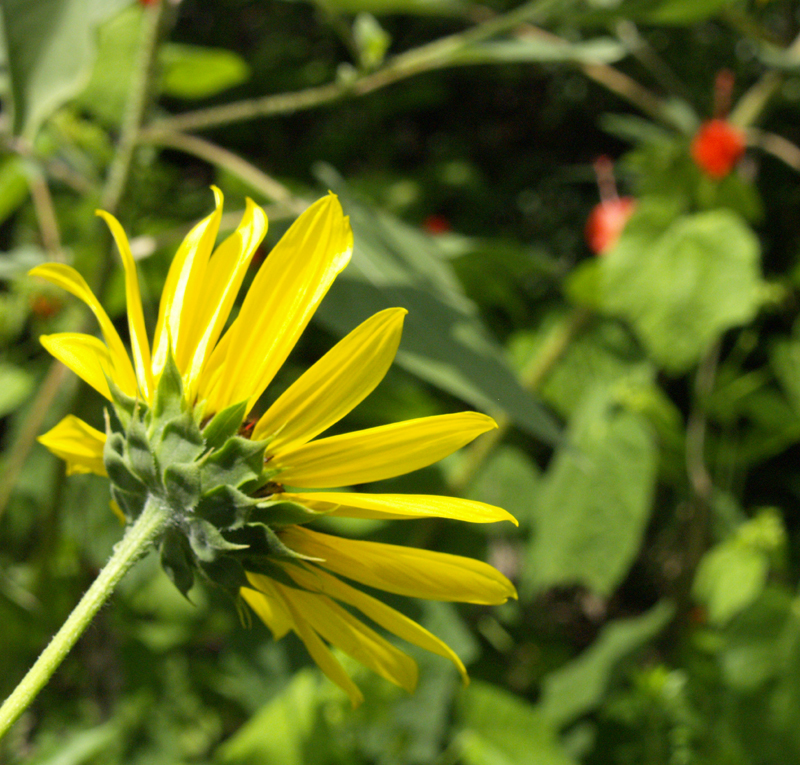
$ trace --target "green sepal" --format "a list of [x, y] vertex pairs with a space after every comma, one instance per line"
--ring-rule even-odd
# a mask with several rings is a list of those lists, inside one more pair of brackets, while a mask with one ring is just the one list
[[230, 542], [210, 523], [199, 518], [193, 518], [186, 521], [186, 526], [188, 533], [188, 541], [197, 559], [204, 562], [214, 561], [224, 553], [246, 549], [249, 545]]
[[218, 486], [202, 496], [195, 511], [196, 516], [208, 521], [218, 528], [223, 529], [237, 529], [246, 523], [252, 511], [262, 500], [247, 496], [238, 490], [230, 486]]
[[125, 440], [122, 434], [110, 431], [110, 425], [107, 418], [106, 439], [103, 451], [103, 460], [106, 471], [111, 482], [122, 490], [139, 495], [146, 493], [146, 487], [138, 477], [131, 470], [125, 458]]
[[241, 587], [250, 586], [246, 577], [245, 570], [239, 562], [228, 555], [209, 562], [200, 562], [200, 570], [209, 580], [228, 591], [233, 597], [237, 599]]
[[262, 441], [254, 442], [244, 438], [235, 436], [228, 439], [221, 448], [211, 453], [200, 462], [202, 472], [203, 494], [218, 486], [225, 485], [233, 486], [238, 488], [261, 477], [264, 463], [264, 455], [267, 443]]
[[299, 525], [311, 522], [328, 513], [326, 512], [314, 511], [298, 503], [286, 501], [261, 501], [251, 515], [252, 521], [262, 522], [274, 528], [278, 528], [291, 525]]
[[218, 449], [231, 437], [236, 435], [243, 421], [247, 411], [247, 400], [228, 407], [217, 413], [201, 432], [209, 448]]
[[167, 359], [157, 386], [153, 402], [153, 423], [158, 427], [157, 423], [172, 419], [180, 415], [184, 408], [183, 395], [183, 381], [172, 354], [171, 350], [167, 355]]
[[155, 460], [147, 436], [147, 432], [137, 410], [131, 419], [127, 429], [127, 450], [128, 462], [133, 473], [149, 486], [154, 487], [157, 481], [157, 476]]
[[136, 493], [125, 491], [116, 486], [112, 482], [111, 489], [112, 498], [116, 502], [129, 522], [137, 518], [143, 509], [147, 499], [147, 495], [146, 491], [141, 491]]
[[200, 470], [196, 463], [170, 464], [163, 472], [163, 482], [166, 493], [166, 499], [172, 511], [180, 515], [184, 515], [193, 512], [200, 499], [201, 489], [201, 483]]
[[110, 393], [114, 411], [123, 428], [127, 429], [137, 407], [138, 401], [124, 393], [114, 382], [109, 375], [105, 375]]
[[275, 532], [268, 525], [261, 523], [248, 523], [241, 528], [227, 532], [227, 538], [247, 546], [248, 550], [246, 557], [255, 556], [267, 556], [281, 559], [318, 561], [319, 559], [304, 555], [293, 550], [285, 545]]
[[168, 528], [162, 539], [160, 549], [160, 561], [162, 567], [181, 594], [189, 600], [188, 594], [194, 583], [194, 575], [191, 549], [184, 535], [177, 528]]
[[164, 426], [155, 449], [157, 459], [160, 465], [192, 462], [198, 458], [205, 449], [205, 443], [202, 435], [190, 412], [185, 412], [166, 422]]

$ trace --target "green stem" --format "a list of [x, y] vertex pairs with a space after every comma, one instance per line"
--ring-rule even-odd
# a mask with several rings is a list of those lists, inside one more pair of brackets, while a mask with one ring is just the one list
[[0, 738], [2, 738], [12, 725], [30, 704], [55, 671], [89, 624], [99, 609], [108, 599], [118, 583], [135, 562], [142, 557], [159, 532], [165, 527], [169, 517], [168, 508], [160, 501], [151, 496], [138, 519], [127, 530], [122, 540], [115, 547], [110, 559], [62, 626], [22, 680], [0, 708]]
[[139, 131], [149, 102], [153, 72], [160, 34], [164, 2], [156, 2], [145, 9], [138, 59], [130, 85], [129, 96], [126, 105], [116, 150], [101, 197], [101, 208], [115, 214], [124, 193], [135, 148], [137, 143]]
[[457, 64], [459, 54], [468, 46], [502, 33], [522, 23], [538, 21], [550, 16], [562, 14], [575, 0], [529, 0], [511, 11], [491, 18], [464, 31], [450, 35], [392, 57], [377, 71], [292, 93], [272, 95], [211, 107], [157, 120], [150, 126], [155, 130], [167, 130], [171, 132], [193, 131], [255, 118], [295, 112], [334, 102], [348, 96], [359, 96], [420, 73]]

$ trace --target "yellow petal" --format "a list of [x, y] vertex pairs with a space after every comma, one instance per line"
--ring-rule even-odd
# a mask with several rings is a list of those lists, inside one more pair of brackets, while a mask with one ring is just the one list
[[[293, 623], [289, 612], [281, 599], [275, 595], [266, 577], [247, 573], [248, 578], [258, 591], [247, 588], [240, 588], [240, 594], [273, 633], [275, 640], [281, 639], [292, 628]], [[257, 580], [267, 580], [261, 583]]]
[[465, 557], [407, 547], [335, 537], [294, 525], [280, 532], [281, 540], [293, 550], [325, 561], [319, 565], [336, 573], [372, 587], [407, 596], [429, 599], [487, 604], [500, 604], [517, 593], [508, 579], [488, 564]]
[[321, 439], [274, 456], [273, 465], [284, 470], [278, 479], [285, 485], [306, 488], [326, 488], [365, 483], [401, 475], [434, 463], [465, 445], [481, 434], [498, 426], [490, 417], [476, 412], [465, 412], [416, 419]]
[[193, 351], [187, 365], [186, 380], [188, 389], [187, 398], [191, 401], [194, 397], [202, 369], [222, 331], [253, 255], [267, 232], [267, 218], [262, 209], [248, 198], [244, 215], [236, 231], [219, 246], [211, 258], [207, 267], [202, 293], [198, 301], [198, 314], [195, 320], [197, 334], [191, 344]]
[[60, 361], [107, 399], [111, 399], [107, 378], [114, 379], [111, 358], [107, 346], [101, 341], [93, 336], [76, 333], [61, 333], [40, 336], [40, 342], [50, 354]]
[[64, 264], [48, 263], [32, 269], [28, 274], [42, 278], [66, 290], [84, 302], [92, 311], [97, 319], [110, 354], [114, 372], [112, 379], [123, 392], [132, 397], [137, 397], [137, 385], [134, 370], [121, 339], [105, 311], [81, 275], [73, 268]]
[[279, 585], [286, 599], [290, 600], [302, 618], [327, 641], [384, 678], [411, 692], [415, 689], [418, 677], [416, 662], [371, 629], [324, 595]]
[[91, 472], [102, 476], [106, 475], [103, 459], [103, 450], [106, 438], [105, 434], [72, 415], [68, 415], [48, 432], [36, 439], [57, 456], [67, 462], [67, 474]]
[[314, 492], [310, 493], [285, 493], [275, 496], [274, 499], [299, 503], [312, 510], [340, 517], [376, 519], [393, 519], [435, 517], [446, 518], [477, 523], [508, 521], [518, 525], [516, 519], [509, 513], [501, 508], [476, 501], [444, 496], [395, 494], [364, 494], [352, 492]]
[[386, 309], [373, 316], [350, 333], [301, 376], [267, 411], [255, 426], [252, 438], [257, 441], [274, 435], [270, 445], [270, 451], [284, 451], [305, 443], [340, 420], [372, 392], [391, 366], [400, 341], [403, 319], [407, 311], [401, 308]]
[[290, 596], [291, 590], [275, 583], [274, 587], [279, 593], [293, 621], [295, 631], [303, 642], [312, 658], [326, 675], [349, 695], [353, 708], [358, 707], [364, 700], [363, 695], [344, 669], [325, 644], [307, 622], [303, 619]]
[[149, 343], [147, 338], [136, 266], [127, 237], [122, 227], [115, 217], [104, 211], [97, 209], [96, 214], [106, 222], [117, 245], [122, 260], [125, 274], [127, 313], [134, 363], [139, 386], [146, 400], [151, 401], [154, 390]]
[[195, 226], [181, 243], [170, 267], [162, 294], [153, 345], [153, 373], [158, 376], [164, 367], [170, 343], [180, 370], [184, 372], [194, 348], [193, 341], [196, 341], [196, 327], [193, 322], [195, 315], [200, 308], [198, 304], [207, 266], [218, 232], [222, 211], [223, 197], [218, 188], [212, 187], [215, 197], [216, 207], [214, 212]]
[[446, 658], [453, 662], [460, 673], [465, 684], [468, 683], [468, 676], [463, 663], [455, 652], [441, 640], [424, 628], [403, 614], [378, 600], [350, 586], [319, 568], [309, 564], [305, 567], [284, 564], [283, 568], [300, 586], [312, 591], [318, 591], [360, 610], [364, 615], [388, 631], [405, 640], [426, 650]]
[[217, 346], [209, 361], [209, 373], [224, 365], [224, 373], [217, 376], [213, 389], [208, 386], [209, 378], [204, 374], [200, 384], [200, 397], [207, 399], [211, 411], [219, 411], [231, 404], [246, 400], [252, 406], [280, 368], [336, 276], [348, 263], [352, 249], [352, 231], [336, 197], [331, 194], [313, 204], [295, 222], [281, 239], [262, 265], [250, 288], [237, 318], [226, 333], [230, 340]]

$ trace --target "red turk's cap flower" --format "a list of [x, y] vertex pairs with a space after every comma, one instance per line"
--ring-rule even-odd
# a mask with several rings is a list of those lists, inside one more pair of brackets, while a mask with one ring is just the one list
[[422, 224], [422, 228], [428, 233], [432, 235], [438, 235], [451, 231], [451, 227], [449, 221], [445, 216], [437, 214], [431, 214], [425, 218]]
[[745, 152], [745, 138], [742, 131], [725, 120], [716, 118], [703, 123], [693, 138], [691, 146], [691, 154], [694, 161], [703, 171], [713, 178], [721, 179], [728, 175]]
[[595, 205], [588, 217], [585, 228], [585, 236], [587, 244], [595, 254], [603, 254], [612, 248], [618, 240], [624, 228], [636, 208], [636, 200], [632, 197], [627, 196], [608, 199]]

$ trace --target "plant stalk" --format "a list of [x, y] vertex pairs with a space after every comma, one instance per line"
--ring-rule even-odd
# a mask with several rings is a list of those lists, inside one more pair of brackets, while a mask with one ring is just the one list
[[4, 735], [30, 704], [45, 685], [92, 620], [99, 609], [108, 599], [121, 579], [137, 560], [143, 556], [160, 531], [164, 528], [169, 518], [169, 511], [165, 504], [151, 496], [137, 520], [128, 528], [123, 538], [116, 546], [108, 562], [54, 637], [22, 680], [0, 708], [0, 739]]

